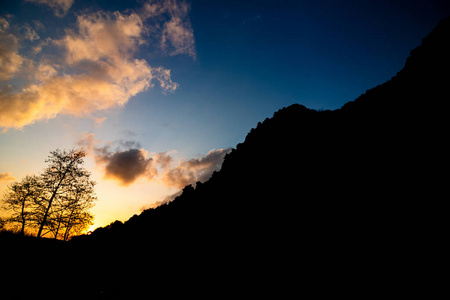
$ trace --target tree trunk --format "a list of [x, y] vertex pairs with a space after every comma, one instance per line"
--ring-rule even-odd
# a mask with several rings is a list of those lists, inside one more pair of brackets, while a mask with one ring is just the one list
[[46, 210], [38, 232], [37, 237], [41, 237], [42, 231], [47, 221], [48, 214], [51, 207], [53, 201], [61, 184], [64, 179], [66, 175], [68, 170], [66, 168], [66, 170], [63, 174], [63, 175], [54, 191], [53, 192]]
[[22, 226], [20, 234], [22, 236], [24, 236], [25, 222], [23, 219]]
[[[37, 237], [41, 237], [42, 232], [45, 225], [46, 224], [49, 212], [54, 199], [63, 181], [71, 169], [73, 165], [74, 164], [75, 164], [78, 158], [82, 157], [83, 153], [79, 154], [78, 156], [76, 152], [71, 158], [70, 163], [66, 166], [65, 167], [64, 172], [55, 189], [54, 190], [50, 199], [41, 223], [38, 232]], [[59, 162], [60, 166], [62, 165], [61, 159]]]
[[57, 229], [56, 227], [56, 232], [54, 234], [54, 239], [56, 240], [58, 236], [59, 230], [61, 226], [61, 224], [62, 220], [61, 222], [62, 217], [60, 215], [58, 222]]
[[49, 201], [49, 203], [46, 210], [42, 221], [39, 228], [37, 235], [37, 237], [41, 237], [42, 231], [47, 221], [48, 214], [54, 198], [59, 187], [59, 184], [56, 189], [53, 193]]
[[67, 241], [69, 234], [70, 231], [72, 226], [71, 225], [72, 221], [73, 209], [70, 214], [66, 225], [66, 229], [64, 235], [64, 241]]
[[22, 236], [24, 236], [25, 222], [26, 222], [25, 217], [25, 204], [26, 198], [24, 198], [24, 200], [22, 202], [21, 216], [22, 220], [22, 226], [20, 234]]

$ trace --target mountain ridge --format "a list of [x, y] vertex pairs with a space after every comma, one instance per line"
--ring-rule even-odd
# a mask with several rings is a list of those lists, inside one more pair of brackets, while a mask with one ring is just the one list
[[[321, 199], [322, 207], [309, 202], [308, 209], [316, 214], [318, 209], [327, 210], [323, 205], [330, 206], [329, 210], [336, 210], [338, 205], [329, 199], [342, 197], [348, 200], [338, 203], [348, 210], [366, 209], [366, 217], [373, 219], [375, 213], [369, 213], [367, 203], [363, 205], [357, 200], [363, 197], [369, 201], [385, 198], [389, 194], [404, 198], [414, 193], [404, 189], [417, 181], [412, 174], [418, 174], [414, 169], [419, 163], [417, 159], [414, 168], [410, 163], [411, 158], [423, 149], [406, 149], [414, 146], [414, 139], [429, 140], [427, 125], [417, 121], [418, 116], [430, 121], [428, 114], [434, 111], [433, 100], [449, 94], [445, 91], [445, 77], [437, 71], [449, 66], [446, 37], [450, 31], [450, 17], [441, 22], [431, 34], [423, 39], [422, 45], [412, 50], [403, 69], [388, 81], [371, 89], [356, 99], [333, 111], [316, 111], [297, 104], [279, 110], [249, 132], [243, 143], [238, 144], [234, 150], [226, 156], [220, 171], [213, 174], [209, 181], [185, 188], [182, 195], [163, 207], [150, 210], [132, 218], [123, 226], [118, 223], [109, 227], [124, 229], [128, 227], [141, 232], [134, 224], [145, 227], [143, 219], [171, 209], [174, 216], [180, 218], [178, 211], [185, 211], [197, 218], [202, 218], [219, 226], [216, 218], [225, 221], [215, 213], [213, 220], [205, 217], [205, 211], [199, 214], [194, 210], [224, 210], [220, 214], [236, 213], [226, 207], [227, 199], [240, 198], [247, 202], [237, 203], [235, 199], [231, 203], [240, 205], [240, 209], [247, 212], [253, 210], [268, 213], [261, 207], [295, 195], [302, 198]], [[222, 191], [222, 195], [209, 200], [204, 199], [205, 189]], [[397, 214], [406, 203], [398, 199], [396, 204], [389, 204]], [[381, 209], [373, 204], [370, 209], [379, 214]], [[92, 237], [99, 235], [105, 229], [99, 229], [93, 233]], [[302, 187], [301, 196], [297, 195], [297, 187]], [[304, 208], [305, 204], [297, 204], [290, 208], [298, 209], [297, 205]], [[340, 208], [341, 213], [348, 217], [348, 212]], [[265, 192], [258, 191], [259, 187], [265, 187]], [[283, 188], [270, 190], [270, 186]], [[278, 173], [275, 177], [267, 173]], [[195, 229], [201, 231], [198, 224]]]

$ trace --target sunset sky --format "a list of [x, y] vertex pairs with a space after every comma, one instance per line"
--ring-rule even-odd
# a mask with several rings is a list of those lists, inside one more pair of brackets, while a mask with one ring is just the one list
[[[40, 174], [46, 166], [45, 161], [51, 150], [84, 147], [88, 153], [85, 164], [95, 181], [98, 200], [92, 211], [96, 217], [94, 227], [104, 226], [117, 219], [124, 221], [144, 208], [169, 199], [187, 184], [207, 180], [213, 171], [219, 169], [224, 155], [244, 139], [250, 129], [282, 107], [297, 103], [316, 109], [335, 109], [395, 75], [402, 67], [411, 50], [444, 18], [450, 14], [448, 0], [396, 1], [381, 0], [359, 1], [278, 1], [80, 0], [16, 0], [0, 2], [0, 193], [4, 193], [8, 184], [29, 174]], [[264, 163], [287, 163], [291, 151], [282, 162], [270, 157]]]

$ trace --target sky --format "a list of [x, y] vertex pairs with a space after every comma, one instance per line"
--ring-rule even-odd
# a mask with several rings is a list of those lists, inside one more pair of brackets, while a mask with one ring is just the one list
[[46, 166], [45, 161], [51, 150], [83, 148], [88, 152], [84, 163], [96, 182], [97, 203], [91, 212], [96, 216], [93, 228], [106, 225], [116, 220], [124, 221], [143, 210], [172, 199], [185, 185], [207, 180], [212, 172], [219, 169], [224, 155], [244, 139], [249, 130], [279, 109], [297, 102], [313, 109], [335, 109], [356, 98], [367, 90], [390, 79], [402, 68], [409, 53], [444, 18], [450, 15], [450, 5], [444, 0], [291, 1], [127, 0], [0, 0], [0, 194], [4, 193], [11, 182], [21, 180], [24, 176], [41, 173]]

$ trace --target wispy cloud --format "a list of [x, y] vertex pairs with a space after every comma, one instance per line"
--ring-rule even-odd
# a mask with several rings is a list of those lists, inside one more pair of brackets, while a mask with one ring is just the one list
[[[187, 3], [167, 0], [155, 3], [161, 12], [152, 16], [148, 12], [143, 15], [147, 5], [139, 13], [130, 11], [124, 13], [103, 11], [78, 15], [75, 27], [66, 29], [64, 37], [57, 40], [47, 39], [34, 47], [34, 53], [41, 52], [44, 47], [51, 47], [54, 59], [45, 59], [46, 55], [40, 55], [41, 59], [25, 58], [19, 52], [20, 38], [9, 31], [9, 22], [5, 19], [0, 17], [0, 81], [6, 81], [15, 78], [20, 68], [25, 68], [26, 61], [27, 82], [23, 87], [4, 85], [0, 90], [0, 128], [21, 128], [38, 120], [55, 118], [59, 113], [82, 117], [89, 116], [96, 111], [109, 109], [125, 105], [131, 97], [153, 87], [156, 80], [164, 92], [174, 92], [179, 85], [172, 81], [170, 70], [160, 66], [153, 67], [144, 59], [138, 58], [139, 48], [148, 44], [149, 33], [161, 37], [153, 46], [158, 47], [164, 42], [168, 55], [185, 54], [195, 57], [193, 35], [187, 14]], [[31, 27], [25, 31], [27, 39], [31, 41], [39, 37]], [[163, 28], [170, 28], [175, 19], [180, 21], [174, 30]], [[190, 32], [187, 36], [182, 31]], [[167, 16], [161, 19], [161, 15]]]
[[31, 2], [42, 5], [45, 5], [51, 8], [56, 16], [61, 17], [63, 17], [68, 11], [73, 4], [75, 0], [24, 0], [27, 2]]
[[23, 62], [23, 57], [19, 55], [18, 51], [19, 45], [18, 39], [15, 35], [10, 32], [10, 25], [7, 19], [0, 17], [0, 80], [2, 81], [10, 79], [17, 73]]
[[[140, 144], [134, 141], [117, 141], [113, 143], [107, 143], [103, 147], [101, 141], [95, 140], [93, 133], [84, 133], [78, 141], [78, 145], [85, 147], [90, 155], [94, 158], [96, 163], [103, 171], [105, 178], [115, 180], [120, 184], [126, 186], [131, 184], [140, 178], [144, 178], [148, 180], [157, 180], [169, 187], [182, 188], [187, 185], [208, 180], [213, 172], [219, 170], [226, 154], [230, 152], [231, 148], [212, 150], [208, 152], [205, 156], [176, 162], [169, 153], [159, 153], [150, 155], [150, 152], [140, 147]], [[116, 149], [112, 150], [115, 144]]]
[[0, 181], [12, 181], [16, 179], [16, 178], [11, 175], [12, 174], [8, 172], [6, 173], [0, 173]]
[[167, 0], [163, 1], [149, 2], [145, 3], [139, 13], [142, 19], [157, 18], [162, 25], [162, 33], [161, 31], [160, 45], [161, 49], [171, 56], [181, 54], [189, 55], [195, 59], [196, 53], [194, 39], [194, 33], [188, 16], [189, 8], [189, 4], [183, 1]]
[[150, 204], [142, 206], [140, 210], [143, 211], [149, 209], [155, 208], [162, 205], [172, 202], [176, 197], [180, 196], [183, 192], [184, 191], [180, 190], [173, 194], [171, 194], [166, 196], [163, 200], [154, 202]]
[[193, 184], [198, 181], [204, 182], [208, 180], [213, 172], [220, 169], [225, 155], [231, 151], [231, 147], [226, 149], [210, 150], [205, 156], [198, 158], [194, 158], [186, 161], [186, 160], [179, 162], [178, 165], [172, 167], [165, 172], [162, 176], [162, 180], [167, 186], [181, 188], [185, 187], [186, 185]]

